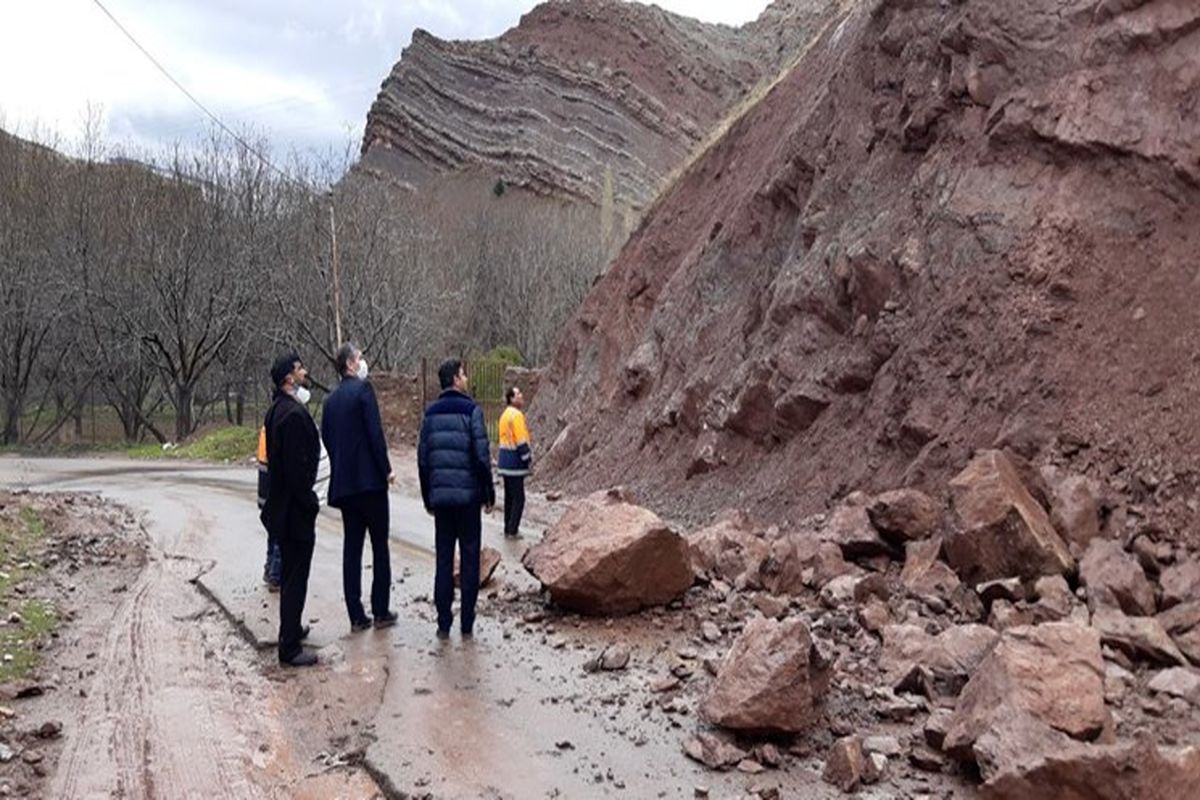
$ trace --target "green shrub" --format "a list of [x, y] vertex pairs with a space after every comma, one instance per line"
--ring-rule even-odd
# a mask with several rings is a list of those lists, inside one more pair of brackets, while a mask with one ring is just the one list
[[210, 461], [220, 463], [246, 460], [254, 456], [258, 441], [258, 428], [247, 426], [225, 426], [205, 433], [177, 447], [164, 447], [156, 443], [136, 446], [126, 451], [129, 456], [137, 458], [163, 458]]

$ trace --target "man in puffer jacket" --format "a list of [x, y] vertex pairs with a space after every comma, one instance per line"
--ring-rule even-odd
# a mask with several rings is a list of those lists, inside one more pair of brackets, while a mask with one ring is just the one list
[[479, 582], [481, 530], [481, 506], [490, 514], [495, 504], [495, 493], [491, 470], [490, 445], [481, 409], [467, 393], [468, 380], [460, 360], [449, 360], [439, 367], [440, 397], [425, 412], [418, 445], [418, 466], [420, 483], [425, 509], [435, 517], [435, 544], [436, 562], [434, 596], [438, 616], [437, 634], [440, 639], [448, 638], [452, 621], [453, 583], [453, 565], [456, 543], [459, 549], [461, 565], [461, 631], [464, 638], [472, 637]]

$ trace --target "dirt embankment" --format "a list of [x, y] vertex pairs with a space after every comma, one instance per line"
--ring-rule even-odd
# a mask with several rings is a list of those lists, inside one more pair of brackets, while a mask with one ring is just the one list
[[622, 482], [669, 516], [697, 522], [734, 505], [774, 520], [795, 520], [858, 488], [871, 492], [910, 484], [938, 494], [973, 450], [999, 443], [1100, 479], [1122, 498], [1119, 507], [1152, 525], [1182, 533], [1196, 521], [1186, 499], [1196, 489], [1200, 430], [1200, 338], [1195, 316], [1200, 220], [1199, 8], [1181, 2], [880, 2], [859, 3], [822, 35], [788, 77], [662, 197], [564, 333], [532, 417], [541, 442], [558, 442], [539, 475], [547, 487], [577, 493]]

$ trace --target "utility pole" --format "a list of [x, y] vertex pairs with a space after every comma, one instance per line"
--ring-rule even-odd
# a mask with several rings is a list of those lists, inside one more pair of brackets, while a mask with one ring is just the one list
[[329, 198], [331, 249], [333, 284], [334, 300], [335, 332], [337, 345], [339, 348], [343, 344], [341, 318], [341, 299], [338, 263], [335, 210], [332, 191]]

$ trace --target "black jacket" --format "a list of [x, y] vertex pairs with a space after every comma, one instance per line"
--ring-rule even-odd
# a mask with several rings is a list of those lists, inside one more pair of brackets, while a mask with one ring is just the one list
[[489, 440], [481, 409], [470, 397], [453, 389], [446, 390], [425, 412], [418, 447], [418, 465], [421, 490], [426, 509], [432, 511], [444, 509], [495, 504], [495, 492], [492, 478]]
[[302, 539], [315, 537], [315, 520], [320, 507], [314, 488], [320, 454], [320, 443], [316, 426], [307, 410], [289, 394], [278, 392], [265, 419], [268, 457], [268, 494], [261, 516], [263, 523], [273, 535], [281, 539]]
[[321, 424], [321, 436], [329, 455], [331, 472], [328, 494], [329, 506], [340, 507], [342, 499], [361, 493], [386, 490], [391, 467], [379, 409], [374, 390], [370, 383], [354, 377], [348, 377], [325, 399]]

